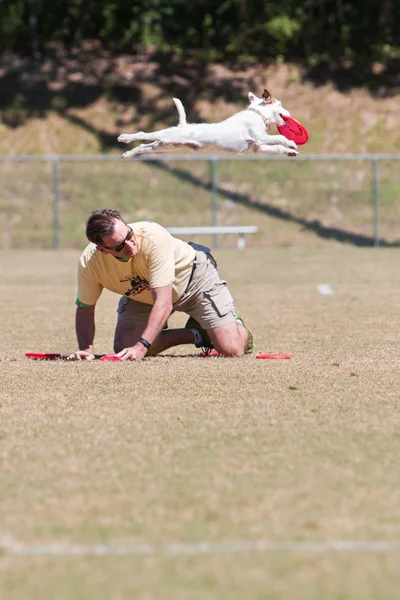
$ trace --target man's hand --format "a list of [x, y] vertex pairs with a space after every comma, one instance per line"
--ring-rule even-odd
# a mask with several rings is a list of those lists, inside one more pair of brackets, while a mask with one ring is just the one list
[[135, 346], [126, 348], [119, 352], [116, 356], [120, 358], [120, 361], [126, 361], [130, 360], [131, 361], [140, 360], [144, 358], [147, 352], [147, 348], [141, 343], [137, 343]]
[[67, 360], [94, 360], [96, 356], [92, 353], [88, 351], [84, 350], [80, 350], [68, 356]]

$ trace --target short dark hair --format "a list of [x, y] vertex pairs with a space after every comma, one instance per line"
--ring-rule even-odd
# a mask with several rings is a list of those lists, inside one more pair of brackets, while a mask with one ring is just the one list
[[86, 235], [89, 241], [97, 245], [102, 245], [103, 238], [112, 234], [114, 230], [115, 220], [119, 220], [125, 223], [125, 222], [118, 210], [108, 209], [100, 209], [92, 212], [87, 219], [86, 224]]

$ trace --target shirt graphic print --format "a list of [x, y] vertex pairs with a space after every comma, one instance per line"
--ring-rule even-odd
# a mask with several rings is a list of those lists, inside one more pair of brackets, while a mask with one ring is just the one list
[[128, 297], [130, 296], [134, 296], [139, 294], [145, 290], [150, 290], [150, 284], [146, 279], [139, 276], [135, 276], [131, 275], [124, 278], [119, 281], [122, 283], [129, 281], [131, 287], [123, 294]]

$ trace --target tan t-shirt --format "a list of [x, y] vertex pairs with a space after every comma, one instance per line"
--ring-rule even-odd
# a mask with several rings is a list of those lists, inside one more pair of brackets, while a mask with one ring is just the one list
[[78, 294], [77, 303], [85, 305], [95, 305], [104, 288], [121, 295], [126, 295], [129, 299], [149, 304], [154, 304], [151, 289], [169, 285], [173, 286], [173, 296], [172, 301], [176, 302], [183, 294], [188, 283], [195, 254], [194, 249], [187, 243], [172, 236], [165, 228], [154, 222], [139, 222], [129, 224], [133, 231], [138, 248], [137, 254], [126, 262], [118, 260], [112, 254], [105, 254], [97, 250], [95, 244], [90, 243], [83, 252], [80, 257], [78, 268]]

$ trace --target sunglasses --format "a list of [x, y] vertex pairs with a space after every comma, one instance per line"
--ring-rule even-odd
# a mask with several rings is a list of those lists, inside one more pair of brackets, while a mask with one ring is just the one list
[[132, 237], [133, 231], [129, 226], [129, 229], [125, 237], [118, 245], [113, 248], [105, 246], [102, 247], [109, 250], [118, 253], [122, 251], [127, 241], [129, 241]]

